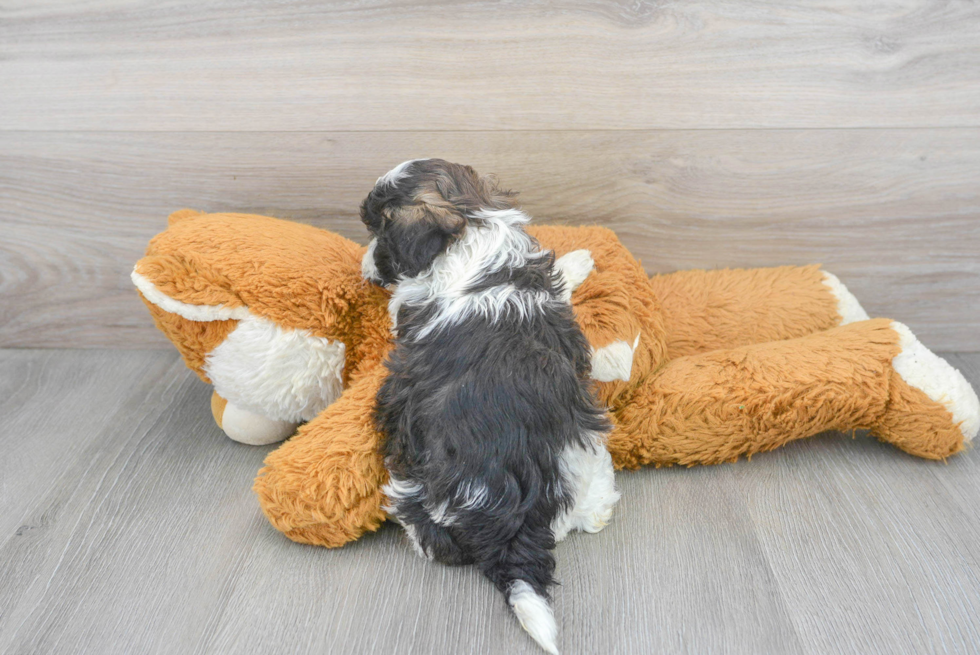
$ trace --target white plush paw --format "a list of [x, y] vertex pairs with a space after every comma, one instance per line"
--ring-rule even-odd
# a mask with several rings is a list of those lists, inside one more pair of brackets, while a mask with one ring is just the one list
[[564, 289], [563, 300], [569, 301], [574, 290], [581, 285], [594, 269], [594, 261], [589, 251], [585, 249], [580, 249], [568, 253], [556, 260], [555, 266], [562, 276], [564, 283]]
[[891, 326], [899, 335], [901, 352], [892, 361], [893, 367], [906, 383], [921, 390], [931, 399], [945, 406], [952, 415], [954, 423], [958, 424], [966, 442], [973, 439], [980, 429], [980, 400], [970, 384], [961, 373], [947, 362], [927, 349], [903, 323], [893, 322]]
[[265, 445], [282, 441], [291, 436], [298, 427], [297, 423], [273, 420], [240, 408], [229, 402], [225, 407], [220, 420], [220, 426], [227, 436], [237, 442], [249, 445]]
[[639, 342], [639, 335], [637, 335], [632, 344], [620, 340], [603, 347], [594, 350], [592, 356], [592, 369], [591, 378], [601, 382], [609, 382], [618, 380], [629, 381], [631, 376], [634, 354]]
[[836, 276], [826, 271], [823, 271], [823, 282], [830, 290], [837, 302], [837, 311], [841, 319], [840, 325], [845, 325], [851, 323], [870, 319], [869, 316], [860, 304], [856, 298]]
[[310, 421], [342, 395], [346, 347], [344, 343], [312, 334], [309, 330], [284, 327], [266, 318], [250, 313], [240, 317], [236, 328], [206, 356], [203, 368], [218, 394], [241, 407], [276, 421]]

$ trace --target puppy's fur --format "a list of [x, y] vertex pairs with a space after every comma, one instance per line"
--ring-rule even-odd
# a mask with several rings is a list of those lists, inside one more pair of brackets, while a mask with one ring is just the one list
[[390, 373], [378, 395], [375, 419], [386, 438], [385, 457], [391, 480], [385, 489], [390, 508], [421, 555], [449, 564], [475, 564], [503, 593], [524, 627], [545, 650], [556, 653], [557, 628], [547, 600], [555, 566], [551, 550], [572, 528], [596, 532], [605, 525], [617, 500], [611, 460], [603, 442], [610, 425], [589, 392], [589, 346], [575, 322], [551, 253], [543, 251], [522, 227], [530, 218], [512, 206], [512, 196], [468, 167], [433, 159], [408, 161], [381, 178], [361, 206], [361, 217], [374, 237], [363, 264], [365, 274], [395, 288], [389, 305], [397, 333], [395, 348], [387, 364]]

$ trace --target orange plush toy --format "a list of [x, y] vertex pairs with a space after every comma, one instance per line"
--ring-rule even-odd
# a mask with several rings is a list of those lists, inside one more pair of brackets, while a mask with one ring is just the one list
[[[546, 248], [556, 251], [578, 321], [592, 347], [596, 395], [608, 406], [615, 427], [607, 445], [617, 467], [711, 464], [730, 461], [826, 431], [862, 429], [910, 454], [929, 459], [941, 459], [961, 451], [980, 428], [980, 402], [961, 373], [925, 348], [904, 325], [885, 319], [870, 319], [838, 279], [814, 266], [748, 270], [690, 271], [650, 278], [611, 231], [600, 227], [538, 226], [527, 229]], [[262, 509], [274, 526], [296, 541], [336, 547], [377, 528], [386, 518], [381, 487], [387, 478], [372, 417], [375, 396], [387, 371], [382, 364], [391, 344], [386, 291], [362, 279], [361, 262], [365, 248], [328, 231], [267, 217], [182, 211], [171, 214], [169, 228], [151, 241], [132, 278], [158, 326], [178, 348], [188, 366], [216, 389], [211, 402], [217, 422], [232, 439], [257, 445], [292, 438], [269, 455], [254, 484]]]

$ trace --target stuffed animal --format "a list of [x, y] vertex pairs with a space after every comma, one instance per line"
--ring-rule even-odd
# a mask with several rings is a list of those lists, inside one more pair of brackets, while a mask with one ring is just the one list
[[[578, 322], [591, 345], [596, 396], [608, 407], [614, 427], [607, 444], [617, 468], [724, 463], [826, 431], [862, 429], [914, 456], [939, 460], [961, 451], [980, 429], [980, 401], [960, 372], [925, 348], [905, 325], [886, 319], [871, 319], [838, 279], [814, 266], [745, 270], [688, 271], [650, 277], [611, 231], [601, 227], [532, 226], [528, 231], [556, 254]], [[298, 542], [337, 547], [379, 527], [386, 517], [381, 488], [387, 477], [372, 416], [376, 394], [387, 372], [382, 363], [391, 345], [386, 290], [362, 278], [361, 263], [365, 248], [326, 230], [267, 217], [182, 210], [171, 215], [168, 229], [154, 238], [131, 276], [157, 325], [176, 346], [190, 369], [214, 387], [212, 406], [216, 421], [233, 440], [259, 445], [292, 437], [268, 455], [254, 485], [262, 510], [276, 528]]]

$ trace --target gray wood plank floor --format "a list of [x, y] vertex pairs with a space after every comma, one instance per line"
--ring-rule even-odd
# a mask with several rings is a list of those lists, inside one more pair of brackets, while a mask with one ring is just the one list
[[[474, 570], [447, 568], [418, 559], [393, 525], [338, 551], [293, 544], [266, 523], [249, 488], [267, 449], [242, 446], [224, 438], [210, 420], [207, 388], [169, 351], [0, 350], [0, 445], [5, 459], [0, 485], [0, 653], [538, 653], [496, 593]], [[980, 648], [980, 457], [975, 449], [944, 464], [918, 461], [872, 439], [826, 434], [738, 464], [694, 469], [645, 470], [618, 476], [624, 497], [612, 524], [600, 535], [574, 535], [558, 547], [560, 585], [555, 596], [563, 653], [971, 653]], [[980, 384], [980, 355], [953, 355], [951, 362]]]

